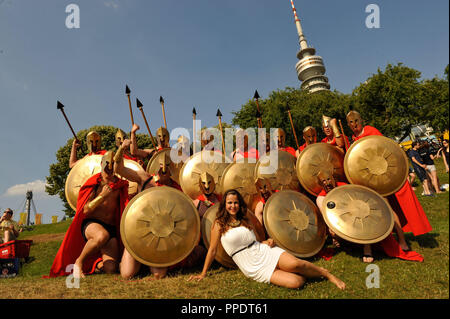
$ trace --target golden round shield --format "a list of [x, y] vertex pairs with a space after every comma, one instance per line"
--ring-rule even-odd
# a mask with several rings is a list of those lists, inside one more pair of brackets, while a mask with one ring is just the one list
[[189, 255], [200, 240], [200, 219], [192, 200], [179, 190], [166, 186], [148, 188], [137, 195], [129, 202], [124, 211], [121, 219], [120, 232], [124, 245], [130, 254], [139, 262], [153, 267], [168, 267], [181, 261]]
[[[146, 171], [150, 174], [155, 174], [159, 171], [160, 167], [160, 159], [165, 155], [172, 159], [170, 152], [174, 152], [176, 155], [177, 150], [170, 148], [165, 148], [158, 151], [152, 156], [147, 165]], [[179, 177], [181, 169], [184, 163], [181, 158], [176, 158], [180, 160], [179, 163], [176, 163], [172, 160], [169, 166], [169, 170], [171, 174], [172, 179], [179, 184]]]
[[368, 187], [357, 185], [344, 185], [335, 188], [326, 195], [322, 204], [322, 210], [324, 219], [329, 228], [333, 230], [339, 237], [355, 243], [364, 244], [370, 244], [378, 242], [387, 237], [392, 231], [394, 224], [394, 216], [390, 207], [386, 200], [376, 192]]
[[344, 166], [346, 177], [351, 184], [354, 184], [366, 186], [374, 190], [383, 196], [388, 196], [398, 191], [404, 184], [408, 175], [409, 168], [407, 156], [397, 143], [387, 137], [381, 136], [368, 136], [354, 142], [346, 153], [344, 160]]
[[263, 212], [263, 218], [265, 227], [269, 235], [275, 242], [280, 247], [298, 257], [309, 257], [314, 255], [320, 251], [324, 244], [326, 239], [326, 225], [323, 220], [319, 210], [315, 204], [305, 195], [292, 190], [283, 190], [272, 195], [266, 203]]
[[273, 190], [286, 190], [284, 189], [300, 190], [300, 184], [297, 177], [296, 170], [296, 157], [286, 151], [274, 150], [267, 153], [260, 157], [256, 165], [254, 175], [254, 179], [259, 178], [265, 178], [269, 179]]
[[216, 186], [215, 194], [223, 194], [220, 184], [223, 173], [228, 164], [232, 162], [228, 158], [223, 156], [221, 153], [213, 151], [205, 151], [198, 152], [191, 156], [183, 165], [179, 175], [180, 183], [179, 183], [184, 193], [193, 199], [197, 199], [198, 196], [202, 194], [199, 183], [199, 178], [202, 173], [205, 172], [209, 173], [214, 179]]
[[250, 210], [254, 211], [256, 205], [259, 201], [260, 195], [255, 185], [254, 180], [254, 171], [256, 166], [256, 162], [250, 164], [247, 158], [243, 162], [237, 163], [232, 163], [227, 166], [223, 173], [221, 181], [220, 189], [224, 192], [230, 189], [235, 189], [241, 194]]
[[[202, 238], [205, 245], [209, 250], [211, 238], [211, 229], [215, 221], [219, 208], [219, 204], [216, 204], [207, 209], [207, 210], [203, 216], [201, 222], [201, 228]], [[237, 266], [232, 259], [226, 252], [221, 244], [220, 239], [219, 242], [216, 253], [215, 260], [224, 266], [230, 268], [237, 268]], [[265, 240], [265, 235], [264, 228], [253, 213], [249, 210], [247, 210], [247, 219], [254, 225], [255, 229], [255, 235], [258, 241], [262, 242], [261, 241]]]
[[322, 191], [322, 187], [318, 181], [317, 175], [320, 171], [333, 175], [336, 181], [346, 181], [344, 169], [344, 153], [340, 148], [324, 143], [317, 143], [309, 145], [302, 151], [297, 159], [296, 168], [297, 177], [306, 191], [315, 196], [316, 196]]
[[[91, 176], [101, 172], [101, 161], [102, 155], [90, 155], [78, 160], [75, 165], [70, 171], [66, 179], [65, 186], [65, 193], [66, 199], [72, 209], [76, 211], [78, 195], [81, 187]], [[135, 171], [144, 170], [137, 162], [128, 159], [124, 159], [124, 166], [134, 170]], [[130, 196], [136, 195], [138, 188], [138, 184], [134, 182], [129, 182], [129, 187], [128, 192]]]

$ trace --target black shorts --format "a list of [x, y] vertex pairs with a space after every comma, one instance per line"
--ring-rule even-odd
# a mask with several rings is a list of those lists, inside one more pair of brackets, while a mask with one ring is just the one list
[[427, 178], [427, 174], [425, 170], [421, 167], [416, 166], [415, 165], [414, 170], [417, 176], [420, 180], [422, 182]]
[[111, 239], [116, 237], [116, 227], [112, 225], [107, 224], [100, 220], [92, 218], [87, 218], [83, 220], [81, 227], [81, 233], [85, 241], [87, 241], [87, 239], [85, 235], [85, 231], [89, 224], [90, 225], [92, 223], [96, 223], [101, 225], [108, 233], [110, 238]]

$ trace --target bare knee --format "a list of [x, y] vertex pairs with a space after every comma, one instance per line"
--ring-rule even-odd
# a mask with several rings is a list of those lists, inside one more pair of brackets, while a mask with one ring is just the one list
[[106, 245], [109, 239], [109, 234], [106, 232], [99, 232], [99, 233], [95, 235], [92, 239], [95, 243], [98, 248], [100, 248]]
[[158, 267], [151, 267], [151, 272], [154, 276], [155, 279], [161, 279], [165, 277], [167, 273], [167, 267], [162, 268]]
[[295, 289], [301, 288], [305, 283], [306, 281], [303, 277], [297, 276], [296, 277], [290, 278], [288, 282], [285, 283], [286, 288]]

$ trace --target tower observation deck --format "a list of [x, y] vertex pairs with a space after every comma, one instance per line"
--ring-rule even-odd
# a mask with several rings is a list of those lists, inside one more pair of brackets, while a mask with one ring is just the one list
[[298, 78], [302, 83], [300, 89], [309, 91], [311, 93], [324, 90], [329, 90], [330, 86], [328, 82], [328, 79], [325, 75], [325, 68], [322, 57], [315, 55], [316, 50], [312, 47], [308, 47], [306, 39], [303, 33], [302, 27], [294, 5], [293, 0], [291, 0], [291, 3], [295, 18], [295, 21], [299, 38], [300, 49], [297, 54], [298, 61], [296, 67]]

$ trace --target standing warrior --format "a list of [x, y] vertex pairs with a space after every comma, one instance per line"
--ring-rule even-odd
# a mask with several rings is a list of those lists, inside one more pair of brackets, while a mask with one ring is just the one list
[[270, 181], [266, 178], [257, 178], [255, 181], [255, 185], [260, 195], [260, 200], [256, 206], [255, 209], [255, 215], [261, 224], [262, 225], [264, 226], [263, 215], [264, 208], [265, 204], [270, 197], [274, 192], [278, 192], [273, 190]]
[[[274, 140], [276, 147], [275, 149], [277, 149], [281, 151], [285, 151], [295, 156], [296, 156], [296, 152], [295, 149], [289, 146], [285, 146], [285, 140], [286, 136], [285, 132], [282, 128], [278, 128], [275, 135], [275, 140]], [[267, 149], [267, 144], [266, 147]]]
[[349, 146], [349, 142], [347, 137], [342, 134], [341, 133], [338, 126], [337, 121], [336, 119], [328, 117], [329, 116], [322, 115], [322, 124], [323, 132], [324, 132], [326, 136], [321, 142], [330, 144], [331, 145], [336, 146], [343, 150], [345, 150], [345, 143], [344, 138], [346, 139], [347, 143]]
[[156, 148], [148, 149], [138, 149], [136, 137], [136, 131], [140, 129], [140, 128], [137, 124], [133, 124], [131, 132], [131, 145], [130, 147], [132, 156], [135, 156], [141, 159], [150, 158], [156, 152], [162, 149], [166, 148], [170, 148], [170, 135], [167, 129], [163, 127], [159, 127], [156, 132], [157, 136], [157, 142], [158, 144]]
[[[88, 146], [88, 154], [85, 156], [96, 155], [104, 155], [106, 152], [106, 150], [101, 150], [101, 137], [98, 133], [94, 131], [90, 131], [87, 135], [86, 137], [86, 141]], [[73, 168], [78, 160], [77, 157], [77, 148], [81, 146], [81, 144], [76, 140], [78, 139], [74, 139], [72, 146], [69, 162], [69, 168]]]
[[74, 275], [84, 277], [84, 273], [93, 273], [97, 268], [107, 273], [112, 273], [116, 272], [121, 251], [120, 230], [120, 219], [123, 211], [128, 201], [128, 181], [117, 178], [114, 174], [113, 167], [114, 163], [112, 150], [103, 155], [101, 162], [101, 172], [90, 177], [81, 188], [78, 196], [76, 213], [55, 258], [50, 271], [50, 277], [56, 277], [70, 274], [67, 265], [75, 264]]
[[[388, 196], [387, 198], [391, 206], [394, 211], [395, 223], [394, 225], [399, 238], [400, 247], [405, 251], [409, 251], [410, 249], [405, 240], [403, 231], [408, 232], [412, 231], [415, 236], [427, 233], [432, 230], [431, 226], [422, 207], [408, 181], [406, 181], [402, 188], [393, 195]], [[371, 126], [367, 125], [363, 127], [363, 120], [360, 114], [355, 111], [350, 111], [346, 116], [348, 125], [354, 133], [352, 137], [353, 142], [367, 136], [374, 135], [384, 136], [377, 129]], [[403, 229], [399, 218], [401, 218], [403, 225]]]
[[[131, 140], [124, 140], [115, 157], [115, 162], [114, 171], [121, 176], [131, 181], [138, 183], [138, 192], [141, 192], [150, 187], [166, 186], [173, 187], [181, 191], [183, 190], [181, 188], [176, 182], [171, 179], [171, 174], [169, 168], [170, 163], [170, 158], [166, 156], [161, 157], [160, 168], [157, 174], [151, 175], [145, 171], [141, 170], [137, 172], [125, 167], [123, 161], [123, 149], [130, 146]], [[123, 252], [122, 259], [120, 265], [120, 272], [122, 277], [128, 279], [133, 277], [139, 272], [141, 265], [125, 248]], [[190, 265], [196, 263], [192, 259], [200, 258], [196, 256], [202, 248], [197, 246], [191, 254], [187, 258], [171, 268], [178, 266]], [[155, 279], [163, 279], [167, 273], [168, 267], [150, 267], [151, 273], [155, 275]]]
[[[122, 143], [127, 137], [126, 133], [123, 130], [119, 129], [117, 130], [115, 137], [115, 144], [117, 148], [118, 149], [122, 144]], [[131, 152], [132, 147], [130, 145], [130, 147], [124, 150], [123, 157], [126, 159], [132, 160], [138, 162], [138, 157], [132, 155]]]
[[231, 153], [230, 156], [234, 161], [239, 158], [254, 158], [258, 161], [259, 155], [258, 150], [253, 147], [249, 148], [248, 141], [248, 136], [242, 128], [239, 128], [236, 132], [236, 150]]
[[306, 142], [302, 145], [300, 147], [296, 152], [296, 156], [297, 158], [300, 154], [300, 152], [304, 150], [308, 145], [313, 144], [317, 142], [317, 133], [315, 128], [311, 126], [308, 126], [304, 128], [303, 133], [303, 138], [305, 141]]
[[197, 199], [193, 200], [194, 205], [197, 209], [201, 219], [208, 208], [221, 201], [221, 196], [214, 193], [216, 184], [214, 178], [208, 172], [202, 172], [199, 177], [199, 185], [202, 193]]

